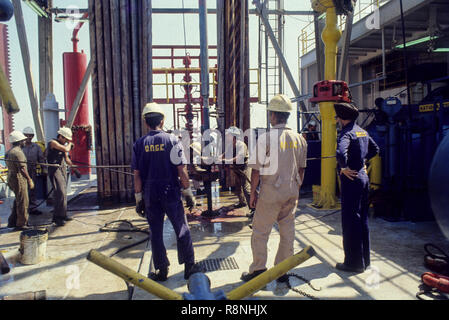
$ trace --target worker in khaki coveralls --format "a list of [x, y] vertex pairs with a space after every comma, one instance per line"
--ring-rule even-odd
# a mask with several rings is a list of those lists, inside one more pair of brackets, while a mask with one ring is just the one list
[[[267, 244], [273, 225], [277, 222], [279, 226], [280, 241], [275, 261], [275, 266], [294, 254], [295, 215], [297, 208], [300, 188], [303, 182], [307, 159], [307, 143], [303, 137], [286, 126], [287, 121], [293, 109], [290, 99], [283, 95], [278, 95], [272, 99], [269, 105], [271, 129], [269, 133], [262, 135], [259, 139], [257, 145], [257, 161], [252, 161], [254, 153], [250, 159], [252, 171], [251, 180], [251, 195], [250, 206], [256, 209], [253, 222], [253, 231], [251, 241], [253, 260], [248, 273], [242, 273], [242, 281], [248, 281], [266, 271], [267, 253]], [[256, 189], [260, 183], [260, 193], [258, 198]], [[286, 282], [285, 275], [277, 280]]]
[[248, 149], [244, 141], [239, 139], [243, 135], [239, 129], [233, 126], [226, 130], [226, 135], [230, 136], [226, 141], [225, 152], [222, 156], [224, 163], [229, 166], [230, 169], [234, 174], [236, 178], [234, 194], [239, 198], [239, 202], [233, 205], [234, 208], [250, 207], [250, 190], [251, 186], [249, 181], [250, 171], [248, 167]]
[[13, 147], [6, 153], [5, 158], [8, 169], [8, 187], [15, 193], [15, 198], [12, 212], [8, 220], [8, 228], [14, 228], [17, 230], [27, 230], [30, 228], [27, 226], [28, 218], [28, 210], [29, 204], [28, 187], [34, 190], [34, 185], [33, 181], [29, 175], [27, 169], [27, 160], [25, 155], [22, 150], [25, 144], [27, 137], [19, 131], [14, 131], [9, 135], [9, 140]]

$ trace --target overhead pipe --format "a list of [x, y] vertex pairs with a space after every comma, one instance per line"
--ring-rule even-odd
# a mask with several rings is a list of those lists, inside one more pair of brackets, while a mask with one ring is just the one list
[[[78, 52], [78, 43], [79, 41], [78, 34], [85, 22], [83, 21], [82, 21], [78, 23], [73, 32], [72, 36], [73, 48], [73, 52]], [[86, 19], [90, 16], [89, 15], [88, 13], [84, 13], [81, 19]]]

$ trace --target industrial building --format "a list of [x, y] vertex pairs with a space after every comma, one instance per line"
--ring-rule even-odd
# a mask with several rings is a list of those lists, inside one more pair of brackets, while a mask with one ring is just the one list
[[[73, 219], [60, 228], [52, 224], [54, 206], [53, 189], [47, 177], [47, 163], [39, 164], [36, 191], [42, 215], [30, 215], [28, 223], [35, 235], [31, 239], [6, 224], [16, 197], [7, 184], [8, 172], [3, 161], [0, 211], [0, 250], [1, 256], [0, 297], [5, 300], [242, 300], [416, 300], [447, 299], [449, 268], [448, 168], [449, 152], [449, 3], [444, 0], [225, 0], [172, 1], [142, 0], [87, 0], [85, 8], [58, 7], [57, 0], [0, 0], [0, 91], [3, 119], [2, 139], [6, 152], [12, 148], [8, 137], [15, 129], [15, 114], [25, 109], [44, 151], [64, 126], [72, 129], [74, 148], [69, 152], [72, 163], [67, 184], [68, 214]], [[197, 205], [185, 209], [197, 262], [206, 271], [189, 282], [183, 278], [183, 266], [177, 264], [177, 239], [169, 219], [165, 220], [163, 236], [171, 266], [168, 281], [159, 284], [146, 277], [154, 266], [148, 222], [136, 213], [134, 172], [131, 167], [135, 143], [148, 132], [141, 113], [147, 103], [155, 102], [164, 108], [167, 132], [200, 140], [205, 148], [212, 144], [214, 156], [223, 153], [217, 141], [233, 126], [247, 133], [246, 144], [262, 129], [270, 129], [269, 101], [279, 94], [287, 94], [295, 108], [287, 124], [308, 140], [307, 165], [295, 217], [295, 255], [273, 267], [281, 231], [276, 223], [268, 242], [268, 271], [245, 284], [240, 279], [241, 271], [247, 271], [252, 258], [250, 207], [233, 207], [238, 177], [223, 165], [201, 163], [201, 171], [190, 172]], [[338, 132], [334, 103], [352, 102], [361, 112], [357, 122], [379, 146], [380, 154], [365, 164], [370, 181], [369, 215], [372, 267], [359, 274], [345, 274], [334, 267], [344, 256], [342, 237], [341, 179], [337, 171], [336, 151]], [[63, 78], [56, 79], [54, 70], [60, 67], [61, 59], [54, 56], [54, 29], [70, 20], [73, 50], [63, 53]], [[29, 105], [18, 105], [12, 85], [15, 75], [9, 70], [12, 58], [24, 68]], [[184, 43], [154, 41], [171, 32], [174, 26], [159, 23], [166, 17], [177, 17], [183, 28], [175, 31]], [[64, 82], [64, 101], [57, 101], [54, 82], [60, 80]], [[79, 30], [89, 30], [89, 48], [80, 48]], [[37, 16], [38, 33], [24, 17], [25, 9]], [[21, 57], [8, 55], [12, 40], [20, 44]], [[38, 38], [38, 52], [30, 51], [28, 31]], [[38, 76], [31, 66], [32, 56], [39, 56]], [[429, 257], [438, 261], [440, 270], [429, 269]], [[7, 32], [9, 20], [14, 21], [18, 35]], [[284, 274], [289, 275], [287, 284], [275, 281]], [[424, 275], [428, 271], [436, 272], [429, 281]], [[203, 140], [211, 129], [215, 134]], [[35, 239], [34, 248], [25, 248]]]

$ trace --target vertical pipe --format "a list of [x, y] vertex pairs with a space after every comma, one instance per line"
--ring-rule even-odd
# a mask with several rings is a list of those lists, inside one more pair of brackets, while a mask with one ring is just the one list
[[[410, 86], [408, 74], [408, 62], [407, 45], [405, 27], [405, 20], [403, 8], [403, 1], [401, 0], [400, 1], [401, 22], [402, 28], [402, 34], [404, 46], [403, 51], [405, 77], [407, 89], [408, 104], [410, 107], [411, 103]], [[410, 121], [412, 116], [411, 109], [411, 108], [409, 108], [409, 111]]]
[[130, 5], [131, 17], [130, 15], [131, 23], [131, 39], [132, 43], [131, 45], [132, 53], [131, 51], [132, 61], [132, 73], [133, 107], [134, 136], [134, 140], [137, 140], [141, 135], [141, 122], [140, 110], [142, 109], [140, 98], [140, 94], [139, 67], [140, 67], [139, 60], [139, 52], [138, 11], [137, 0], [130, 0], [131, 6]]
[[[123, 124], [125, 149], [125, 163], [130, 164], [131, 162], [133, 145], [133, 134], [132, 103], [132, 95], [131, 66], [130, 35], [130, 25], [129, 12], [130, 4], [128, 0], [120, 0], [120, 20], [121, 42], [121, 54], [122, 81], [123, 103]], [[133, 178], [127, 175], [126, 176], [127, 201], [133, 199], [134, 195], [132, 191], [133, 187]]]
[[224, 31], [224, 5], [222, 0], [217, 0], [217, 40], [218, 46], [217, 50], [218, 62], [218, 90], [217, 94], [218, 98], [216, 106], [218, 115], [218, 128], [222, 135], [224, 134], [225, 126], [225, 109], [224, 104], [225, 80], [225, 58]]
[[[114, 88], [113, 76], [114, 72], [113, 63], [112, 45], [111, 22], [111, 11], [109, 6], [109, 2], [103, 2], [103, 36], [104, 42], [105, 76], [106, 98], [106, 103], [108, 127], [108, 135], [107, 137], [109, 149], [109, 165], [117, 165], [117, 150], [116, 131], [119, 129], [115, 127], [115, 119], [118, 115], [115, 114], [114, 105], [115, 105]], [[111, 196], [114, 198], [118, 197], [119, 182], [117, 173], [111, 171]]]
[[[322, 144], [321, 183], [320, 197], [316, 206], [327, 209], [334, 208], [337, 204], [335, 193], [336, 191], [336, 160], [334, 157], [336, 153], [336, 143], [337, 139], [336, 132], [336, 125], [334, 103], [330, 102], [325, 102], [320, 104], [320, 109], [322, 120], [322, 135], [323, 139]], [[325, 80], [332, 80], [336, 78], [337, 68], [337, 44], [341, 36], [341, 32], [338, 28], [337, 23], [336, 7], [332, 4], [326, 9], [326, 26], [323, 32], [322, 36], [325, 47]]]
[[209, 108], [209, 96], [210, 92], [209, 83], [209, 61], [208, 46], [207, 23], [207, 9], [206, 0], [199, 0], [199, 12], [200, 34], [200, 46], [201, 50], [200, 55], [201, 81], [201, 95], [203, 104], [204, 112], [204, 130], [210, 129]]
[[[206, 0], [199, 0], [199, 13], [200, 35], [200, 57], [201, 79], [201, 93], [203, 108], [203, 119], [204, 121], [202, 130], [205, 131], [210, 129], [209, 109], [209, 61], [208, 48], [207, 25], [207, 9]], [[212, 197], [211, 182], [209, 181], [204, 185], [207, 193], [208, 211], [211, 214], [213, 210], [212, 203]], [[207, 147], [208, 143], [209, 145], [209, 141], [205, 141]]]
[[[102, 1], [92, 0], [95, 1], [96, 44], [97, 54], [97, 65], [99, 100], [98, 108], [100, 114], [99, 125], [101, 132], [102, 165], [110, 165], [108, 141], [108, 124], [107, 111], [106, 90], [105, 55], [104, 36], [103, 29], [104, 31], [103, 16], [103, 5]], [[104, 187], [102, 197], [106, 198], [111, 196], [111, 176], [109, 171], [105, 170], [100, 170], [99, 173], [103, 175]]]

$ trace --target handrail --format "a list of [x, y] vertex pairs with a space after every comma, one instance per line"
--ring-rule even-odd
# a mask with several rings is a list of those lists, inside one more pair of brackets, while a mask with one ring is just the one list
[[[170, 102], [170, 89], [174, 86], [181, 86], [185, 85], [198, 86], [203, 84], [199, 82], [174, 82], [169, 80], [169, 74], [175, 74], [173, 73], [181, 74], [187, 72], [192, 73], [197, 72], [201, 69], [197, 68], [160, 68], [156, 70], [160, 76], [164, 76], [165, 80], [164, 82], [154, 82], [152, 86], [165, 87], [166, 89], [166, 96], [158, 99], [165, 99], [168, 105]], [[251, 68], [249, 70], [251, 78], [251, 72], [257, 72], [256, 81], [251, 81], [250, 79], [249, 85], [252, 86], [252, 85], [257, 86], [257, 97], [260, 102], [261, 96], [260, 71], [258, 68]], [[218, 81], [216, 79], [216, 75], [218, 72], [218, 68], [210, 68], [210, 73], [213, 77], [213, 81], [209, 81], [209, 86], [212, 87], [213, 93], [213, 101], [216, 102], [217, 101], [216, 90], [216, 86], [218, 85]]]
[[[301, 29], [300, 40], [298, 40], [298, 52], [300, 47], [302, 56], [313, 50], [315, 47], [315, 38], [314, 21], [312, 21]], [[354, 23], [358, 22], [367, 16], [374, 12], [375, 9], [379, 8], [388, 2], [389, 0], [382, 2], [381, 4], [379, 0], [371, 0], [367, 3], [359, 0], [356, 6], [354, 14]], [[339, 24], [340, 28], [343, 28], [345, 21], [345, 17], [340, 16], [339, 20]], [[319, 17], [321, 18], [325, 16], [325, 14]]]

